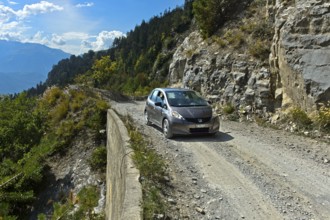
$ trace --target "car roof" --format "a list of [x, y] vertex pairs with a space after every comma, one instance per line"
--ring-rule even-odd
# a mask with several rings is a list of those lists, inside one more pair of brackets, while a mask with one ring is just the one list
[[165, 92], [176, 91], [193, 91], [193, 90], [185, 88], [158, 88], [156, 89], [161, 90]]

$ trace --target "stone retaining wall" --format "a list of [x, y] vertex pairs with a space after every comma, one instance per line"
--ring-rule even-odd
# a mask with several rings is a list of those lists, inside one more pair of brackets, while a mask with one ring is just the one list
[[109, 110], [107, 116], [107, 171], [106, 175], [107, 181], [106, 206], [106, 220], [142, 220], [142, 209], [140, 205], [142, 198], [142, 193], [141, 186], [138, 180], [139, 172], [134, 165], [131, 158], [131, 150], [129, 146], [129, 136], [126, 128], [121, 120], [113, 110]]

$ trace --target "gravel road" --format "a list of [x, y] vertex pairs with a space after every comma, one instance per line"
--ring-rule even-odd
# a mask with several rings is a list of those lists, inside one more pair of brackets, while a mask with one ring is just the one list
[[300, 136], [296, 136], [287, 132], [258, 126], [252, 123], [241, 123], [229, 121], [221, 121], [220, 132], [214, 137], [177, 137], [172, 140], [165, 139], [160, 130], [153, 126], [145, 126], [143, 116], [144, 102], [111, 102], [111, 106], [123, 115], [130, 114], [140, 131], [151, 141], [152, 145], [167, 161], [173, 192], [168, 195], [168, 201], [173, 211], [167, 215], [172, 219], [298, 219], [306, 219], [323, 220], [330, 219], [330, 146], [326, 143]]

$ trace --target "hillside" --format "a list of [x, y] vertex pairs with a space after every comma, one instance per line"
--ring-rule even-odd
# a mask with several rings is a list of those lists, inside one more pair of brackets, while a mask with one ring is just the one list
[[0, 40], [0, 94], [17, 93], [30, 88], [35, 85], [46, 80], [48, 73], [57, 62], [71, 55], [60, 50], [51, 48], [38, 44], [9, 41]]

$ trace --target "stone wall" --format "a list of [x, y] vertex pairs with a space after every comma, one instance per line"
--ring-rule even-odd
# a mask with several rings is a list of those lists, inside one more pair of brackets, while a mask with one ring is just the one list
[[142, 198], [142, 191], [141, 186], [138, 180], [140, 174], [133, 164], [131, 157], [131, 150], [129, 147], [129, 138], [127, 130], [123, 123], [113, 110], [109, 110], [107, 117], [107, 171], [106, 175], [107, 181], [106, 206], [106, 220], [142, 220], [142, 209], [140, 205]]

